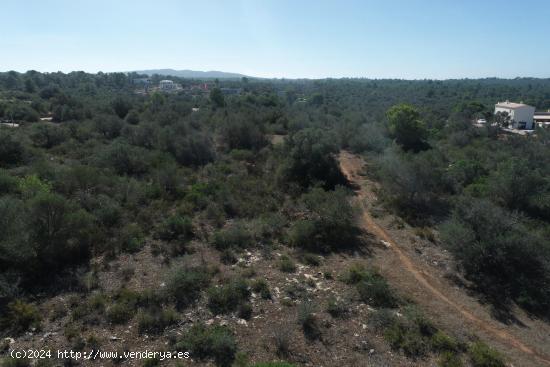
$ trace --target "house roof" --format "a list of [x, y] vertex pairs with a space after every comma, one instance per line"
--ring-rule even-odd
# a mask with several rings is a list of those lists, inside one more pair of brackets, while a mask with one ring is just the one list
[[499, 107], [506, 108], [515, 109], [525, 107], [531, 107], [527, 105], [522, 103], [517, 103], [506, 101], [504, 102], [498, 102], [495, 106], [495, 107]]

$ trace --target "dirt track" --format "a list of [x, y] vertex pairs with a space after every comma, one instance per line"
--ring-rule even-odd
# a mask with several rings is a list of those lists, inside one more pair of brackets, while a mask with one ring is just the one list
[[[488, 316], [481, 318], [475, 315], [480, 313], [479, 309], [474, 311], [464, 306], [462, 302], [456, 301], [438, 287], [432, 276], [418, 266], [396, 241], [375, 221], [364, 204], [364, 199], [372, 199], [372, 197], [363, 186], [363, 179], [358, 174], [363, 169], [364, 163], [361, 158], [346, 152], [342, 152], [339, 157], [341, 168], [349, 181], [357, 186], [357, 195], [362, 207], [362, 223], [365, 229], [383, 241], [391, 250], [401, 266], [402, 272], [406, 272], [409, 277], [413, 277], [424, 297], [433, 297], [441, 302], [430, 302], [430, 312], [435, 312], [443, 315], [453, 312], [459, 315], [477, 331], [481, 331], [490, 338], [506, 346], [514, 348], [523, 353], [525, 357], [531, 359], [544, 366], [550, 366], [550, 356], [538, 351], [504, 329], [505, 325], [499, 323]], [[432, 308], [439, 305], [438, 310]]]

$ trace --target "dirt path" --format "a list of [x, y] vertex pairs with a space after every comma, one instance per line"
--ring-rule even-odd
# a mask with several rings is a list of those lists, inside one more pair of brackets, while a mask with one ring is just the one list
[[[397, 242], [393, 240], [386, 230], [376, 223], [364, 204], [364, 199], [372, 199], [367, 191], [362, 185], [363, 179], [359, 175], [364, 165], [362, 159], [347, 152], [342, 152], [339, 157], [341, 168], [348, 180], [357, 186], [357, 195], [362, 207], [362, 222], [366, 230], [375, 235], [389, 247], [397, 257], [402, 269], [414, 277], [416, 281], [423, 289], [428, 297], [434, 297], [446, 305], [453, 311], [457, 313], [474, 328], [482, 331], [489, 336], [494, 338], [503, 344], [516, 349], [536, 360], [546, 366], [550, 366], [550, 356], [544, 354], [527, 345], [522, 341], [505, 330], [498, 326], [498, 322], [484, 320], [476, 316], [474, 311], [468, 309], [441, 291], [434, 283], [430, 281], [431, 276], [425, 271], [419, 268]], [[449, 310], [435, 310], [444, 313]]]

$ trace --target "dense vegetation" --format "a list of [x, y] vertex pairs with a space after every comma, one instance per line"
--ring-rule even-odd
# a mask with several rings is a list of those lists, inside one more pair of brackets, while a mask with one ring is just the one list
[[[355, 226], [356, 209], [349, 203], [349, 189], [334, 157], [341, 148], [365, 155], [374, 165], [385, 205], [413, 225], [438, 230], [437, 242], [452, 252], [466, 277], [488, 301], [505, 308], [515, 303], [536, 315], [550, 316], [550, 133], [540, 130], [535, 137], [504, 135], [495, 127], [474, 128], [470, 120], [479, 117], [492, 118], [491, 107], [497, 100], [522, 100], [541, 109], [550, 108], [550, 79], [418, 81], [378, 80], [270, 81], [251, 80], [211, 82], [211, 93], [135, 94], [134, 74], [30, 73], [0, 73], [0, 121], [20, 124], [16, 127], [0, 126], [0, 316], [2, 328], [18, 333], [40, 324], [40, 316], [31, 302], [45, 295], [66, 291], [89, 292], [98, 273], [91, 260], [100, 256], [111, 260], [124, 253], [137, 253], [149, 243], [154, 254], [167, 260], [186, 254], [191, 241], [203, 241], [219, 252], [223, 263], [235, 263], [237, 254], [252, 247], [268, 252], [275, 244], [296, 247], [313, 263], [318, 261], [314, 255], [362, 247], [361, 234]], [[237, 312], [244, 318], [250, 315], [250, 286], [268, 300], [270, 289], [259, 281], [251, 284], [242, 279], [230, 279], [221, 285], [210, 282], [215, 271], [206, 266], [169, 269], [164, 290], [150, 294], [134, 294], [128, 291], [99, 296], [90, 294], [78, 311], [97, 322], [124, 323], [137, 312], [140, 332], [157, 333], [178, 321], [178, 312], [192, 305], [204, 292], [213, 315]], [[174, 344], [221, 365], [230, 365], [237, 350], [229, 330], [198, 325]], [[396, 307], [397, 299], [390, 294], [385, 280], [375, 273], [365, 273], [352, 282], [364, 302], [387, 308]], [[412, 334], [422, 336], [421, 343], [432, 343], [437, 331], [425, 332], [413, 317], [410, 321], [392, 322], [386, 338], [399, 350]], [[305, 331], [315, 339], [318, 330], [306, 304], [298, 319]], [[280, 257], [280, 270], [293, 273], [296, 266], [291, 259]], [[242, 94], [223, 95], [221, 87], [242, 87]], [[341, 315], [346, 312], [333, 301], [330, 314]], [[486, 353], [483, 346], [474, 347], [473, 355]], [[184, 88], [197, 81], [180, 79]], [[272, 143], [281, 135], [286, 135], [282, 144]], [[38, 120], [51, 115], [52, 122]]]

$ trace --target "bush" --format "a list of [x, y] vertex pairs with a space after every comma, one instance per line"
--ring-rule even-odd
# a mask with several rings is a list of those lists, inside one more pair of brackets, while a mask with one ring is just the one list
[[279, 264], [279, 269], [284, 272], [289, 273], [294, 273], [296, 270], [296, 265], [288, 256], [284, 255], [280, 257]]
[[5, 318], [1, 321], [5, 328], [11, 330], [16, 333], [22, 333], [32, 328], [39, 329], [42, 318], [40, 311], [33, 305], [20, 300], [15, 300], [7, 305], [7, 312]]
[[447, 351], [443, 353], [442, 353], [438, 361], [438, 367], [463, 367], [463, 363], [460, 357], [456, 354], [453, 352]]
[[474, 282], [480, 291], [498, 308], [505, 308], [512, 300], [531, 312], [547, 315], [550, 309], [550, 251], [550, 244], [544, 235], [529, 227], [523, 218], [496, 206], [489, 201], [463, 198], [458, 203], [450, 219], [440, 227], [442, 241], [453, 253], [462, 266], [468, 279]]
[[418, 331], [413, 327], [411, 327], [402, 322], [395, 322], [385, 331], [384, 336], [393, 349], [399, 350], [400, 349], [409, 357], [415, 358], [424, 356], [429, 350], [429, 346], [427, 342]]
[[300, 256], [300, 261], [304, 264], [312, 266], [318, 266], [321, 264], [321, 260], [319, 256], [314, 254], [309, 253], [305, 253]]
[[18, 140], [10, 133], [4, 132], [2, 128], [0, 131], [0, 167], [8, 167], [16, 165], [23, 162], [27, 155], [27, 148]]
[[203, 359], [213, 358], [217, 366], [224, 367], [230, 367], [235, 357], [237, 347], [232, 333], [226, 326], [206, 326], [202, 324], [194, 324], [189, 331], [175, 344], [178, 351], [188, 351], [194, 358]]
[[108, 321], [114, 324], [121, 324], [126, 322], [133, 318], [137, 309], [139, 305], [142, 300], [142, 296], [138, 293], [124, 288], [117, 292], [114, 296], [114, 302], [107, 310], [107, 317]]
[[506, 366], [500, 353], [491, 348], [481, 341], [477, 341], [469, 347], [468, 352], [473, 367], [504, 367]]
[[344, 317], [348, 314], [349, 310], [349, 304], [347, 304], [343, 301], [339, 301], [334, 297], [329, 298], [329, 299], [327, 303], [326, 310], [332, 317], [336, 318], [340, 318]]
[[393, 349], [402, 350], [408, 357], [421, 357], [428, 353], [433, 345], [432, 343], [437, 330], [415, 307], [407, 307], [404, 313], [406, 318], [402, 319], [393, 318], [393, 322], [387, 327], [384, 333], [384, 337], [390, 344]]
[[392, 310], [383, 308], [384, 309], [379, 309], [374, 312], [368, 320], [368, 324], [375, 330], [380, 332], [388, 328], [396, 322], [397, 320], [395, 313]]
[[271, 299], [271, 294], [268, 283], [265, 279], [256, 279], [252, 284], [251, 289], [255, 292], [260, 294], [261, 298], [266, 299]]
[[456, 340], [447, 335], [441, 331], [437, 331], [431, 338], [432, 349], [439, 352], [457, 352], [459, 349], [459, 345]]
[[172, 215], [163, 221], [159, 228], [157, 233], [159, 238], [166, 241], [177, 240], [189, 240], [193, 235], [193, 228], [191, 220], [176, 214], [177, 215]]
[[338, 185], [345, 184], [346, 180], [342, 173], [334, 156], [338, 151], [337, 141], [336, 137], [320, 129], [306, 128], [292, 135], [285, 140], [284, 149], [284, 153], [286, 158], [281, 169], [281, 175], [284, 181], [296, 184], [304, 189], [319, 184], [324, 188], [328, 190], [334, 189]]
[[17, 178], [13, 176], [6, 170], [0, 168], [0, 194], [4, 194], [13, 193], [17, 191], [19, 182]]
[[398, 305], [397, 299], [392, 292], [385, 279], [378, 275], [373, 275], [370, 279], [364, 280], [360, 282], [356, 285], [361, 301], [374, 307], [393, 308]]
[[64, 142], [67, 138], [66, 131], [60, 126], [40, 124], [36, 124], [32, 126], [32, 132], [30, 136], [35, 146], [41, 147], [47, 149], [49, 149]]
[[310, 251], [319, 252], [328, 252], [334, 250], [340, 250], [356, 246], [358, 242], [359, 231], [355, 224], [356, 209], [348, 202], [348, 193], [343, 187], [339, 187], [332, 191], [325, 191], [319, 188], [312, 189], [311, 191], [301, 197], [300, 202], [307, 210], [306, 218], [298, 221], [293, 225], [290, 231], [289, 237], [291, 245]]
[[162, 309], [159, 307], [150, 307], [145, 310], [139, 312], [137, 317], [138, 323], [138, 331], [141, 333], [160, 333], [167, 327], [174, 324], [178, 321], [178, 315], [175, 310], [171, 309], [172, 308]]
[[343, 281], [348, 284], [354, 284], [359, 294], [360, 300], [374, 307], [393, 308], [398, 305], [398, 299], [393, 293], [386, 281], [381, 275], [370, 271], [360, 264], [353, 264], [342, 277]]
[[274, 342], [276, 349], [276, 354], [279, 356], [288, 356], [290, 352], [291, 340], [291, 330], [287, 327], [278, 327], [274, 332], [273, 336]]
[[248, 301], [250, 294], [247, 282], [239, 278], [232, 280], [227, 284], [208, 289], [208, 306], [211, 312], [216, 315], [221, 314], [226, 314], [235, 311], [246, 302]]
[[308, 339], [315, 340], [320, 338], [321, 333], [315, 313], [316, 308], [311, 302], [305, 301], [299, 305], [298, 310], [298, 315], [297, 320], [303, 330], [304, 334]]
[[347, 284], [354, 285], [361, 281], [369, 279], [372, 277], [372, 273], [368, 271], [364, 265], [355, 263], [357, 264], [352, 264], [346, 272], [341, 278], [343, 282]]
[[223, 264], [229, 265], [237, 263], [238, 260], [234, 253], [231, 249], [228, 248], [223, 250], [220, 256], [220, 259]]
[[139, 251], [143, 248], [145, 241], [143, 232], [140, 226], [136, 223], [130, 223], [121, 228], [121, 250], [125, 252], [134, 253]]
[[257, 151], [268, 144], [268, 142], [265, 136], [259, 128], [257, 124], [247, 119], [230, 119], [222, 125], [221, 139], [228, 151], [235, 149], [244, 149]]
[[205, 267], [196, 267], [192, 268], [177, 268], [172, 271], [167, 278], [165, 291], [168, 297], [175, 302], [177, 307], [180, 308], [186, 307], [194, 302], [199, 298], [201, 291], [207, 287], [210, 282], [210, 275], [208, 271]]
[[416, 108], [411, 105], [405, 104], [401, 104], [392, 107], [387, 111], [388, 129], [391, 137], [405, 150], [411, 150], [418, 151], [425, 148], [426, 145], [425, 140], [428, 134], [428, 131], [425, 125], [420, 119], [420, 114]]
[[234, 224], [218, 231], [214, 235], [213, 242], [215, 247], [219, 250], [224, 250], [230, 248], [245, 248], [251, 246], [253, 242], [252, 236], [248, 230], [241, 224]]

